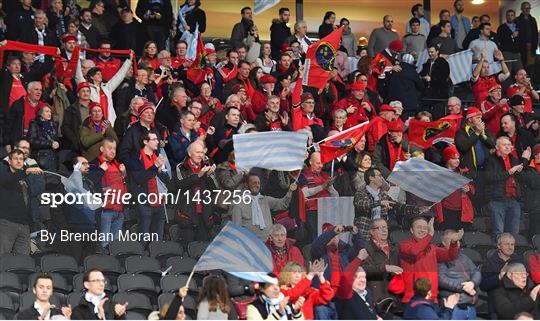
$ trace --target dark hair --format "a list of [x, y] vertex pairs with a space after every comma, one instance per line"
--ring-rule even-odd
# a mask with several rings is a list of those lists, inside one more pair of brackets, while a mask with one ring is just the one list
[[[194, 6], [197, 8], [201, 6], [201, 0], [196, 0]], [[185, 5], [187, 5], [188, 1], [189, 0], [186, 0], [184, 4]]]
[[238, 68], [239, 70], [242, 66], [242, 65], [246, 64], [250, 67], [251, 67], [250, 63], [244, 60], [240, 60], [238, 63]]
[[279, 11], [279, 15], [281, 15], [285, 12], [288, 11], [290, 12], [289, 8], [283, 7], [284, 8], [280, 8]]
[[184, 111], [181, 111], [179, 119], [183, 119], [185, 118], [189, 115], [191, 115], [195, 117], [195, 116], [192, 111], [186, 110], [182, 110]]
[[[153, 43], [157, 48], [157, 43], [155, 41], [151, 40], [150, 40], [146, 42], [143, 47], [142, 57], [148, 57], [147, 53], [146, 52], [146, 51], [151, 44]], [[157, 58], [157, 54], [156, 52], [156, 56]]]
[[155, 129], [151, 129], [142, 135], [141, 139], [142, 145], [144, 145], [144, 141], [149, 141], [150, 139], [150, 134], [155, 134], [158, 138], [159, 136], [156, 130]]
[[509, 9], [504, 13], [507, 14], [510, 12], [513, 12], [515, 14], [516, 13], [515, 10], [511, 9]]
[[485, 30], [483, 29], [487, 26], [491, 26], [491, 24], [489, 23], [481, 23], [479, 26], [479, 30]]
[[350, 24], [350, 23], [349, 19], [345, 18], [342, 18], [340, 21], [340, 25], [344, 24], [342, 23], [346, 21]]
[[[502, 121], [505, 116], [509, 116], [513, 123], [517, 124], [517, 120], [516, 116], [512, 113], [507, 113], [503, 115], [502, 115], [500, 119], [500, 124], [502, 124]], [[502, 125], [500, 131], [502, 134], [503, 132]]]
[[229, 59], [230, 54], [233, 53], [237, 53], [236, 50], [231, 48], [232, 49], [228, 49], [226, 53], [226, 55]]
[[234, 51], [238, 51], [239, 49], [244, 48], [247, 52], [247, 46], [243, 44], [241, 44], [237, 46], [234, 48]]
[[106, 38], [104, 38], [100, 40], [99, 45], [101, 48], [101, 45], [106, 44], [108, 44], [112, 46], [112, 41]]
[[323, 23], [333, 15], [335, 15], [335, 12], [331, 11], [327, 11], [324, 16], [323, 19]]
[[53, 282], [53, 280], [51, 276], [46, 274], [39, 274], [35, 279], [33, 284], [33, 288], [36, 288], [37, 284], [40, 279], [47, 279]]
[[421, 220], [426, 221], [424, 222], [428, 222], [427, 218], [423, 216], [414, 216], [411, 220], [410, 227], [411, 225], [411, 229], [412, 228], [415, 222]]
[[471, 22], [472, 21], [476, 19], [480, 19], [479, 16], [474, 16], [471, 18]]
[[232, 306], [229, 297], [229, 293], [227, 283], [222, 275], [208, 275], [203, 280], [203, 284], [201, 290], [199, 294], [199, 303], [205, 300], [207, 300], [209, 308], [209, 311], [217, 311], [218, 307], [223, 313], [229, 314]]
[[420, 20], [418, 18], [414, 17], [409, 20], [409, 25], [411, 28], [413, 24], [416, 23], [420, 24]]
[[412, 6], [411, 10], [411, 14], [414, 16], [417, 11], [418, 13], [419, 8], [422, 7], [423, 7], [423, 5], [419, 3], [415, 4], [414, 6]]
[[116, 145], [116, 140], [113, 140], [115, 139], [108, 137], [106, 137], [100, 142], [100, 146], [104, 146], [107, 143], [112, 143], [110, 144], [115, 143]]
[[83, 282], [89, 282], [90, 274], [94, 272], [98, 272], [103, 273], [100, 269], [94, 268], [92, 269], [91, 269], [85, 272], [83, 276]]
[[7, 66], [11, 65], [12, 63], [16, 61], [16, 60], [20, 62], [21, 60], [19, 56], [15, 55], [10, 55], [7, 60], [6, 65]]
[[241, 10], [241, 14], [243, 15], [244, 14], [246, 10], [250, 10], [250, 11], [252, 10], [251, 7], [247, 6], [245, 8], [244, 6]]
[[455, 8], [457, 3], [460, 1], [463, 2], [462, 0], [455, 0], [453, 6]]
[[176, 46], [181, 43], [185, 44], [187, 48], [188, 47], [189, 47], [188, 43], [184, 40], [177, 40], [175, 43], [175, 48], [176, 50]]
[[257, 89], [261, 89], [261, 85], [259, 81], [257, 80], [256, 75], [259, 69], [262, 69], [262, 67], [256, 66], [250, 70], [249, 76], [249, 80], [253, 86]]
[[15, 149], [11, 151], [8, 155], [9, 159], [13, 159], [13, 156], [18, 155], [23, 155], [24, 158], [24, 153], [19, 149]]
[[292, 58], [291, 55], [285, 52], [284, 52], [280, 54], [279, 59], [280, 61], [282, 57], [286, 56], [290, 58]]
[[80, 17], [81, 17], [85, 14], [83, 13], [89, 12], [91, 15], [92, 11], [88, 8], [83, 8], [85, 9], [82, 9], [80, 13]]
[[446, 13], [450, 14], [450, 11], [446, 9], [442, 9], [439, 14], [439, 16], [440, 20], [442, 16]]
[[448, 20], [441, 20], [439, 23], [439, 27], [443, 28], [447, 25], [445, 24], [449, 24], [452, 23]]
[[426, 277], [422, 277], [418, 279], [417, 279], [414, 284], [414, 289], [415, 295], [421, 296], [422, 297], [426, 297], [429, 292], [431, 289], [432, 285], [430, 280]]
[[364, 174], [364, 178], [366, 185], [369, 185], [371, 181], [370, 178], [375, 177], [376, 175], [376, 171], [377, 171], [381, 172], [376, 168], [369, 168]]
[[88, 70], [86, 78], [90, 81], [92, 77], [94, 77], [97, 72], [101, 72], [102, 71], [101, 68], [97, 67], [93, 67]]
[[28, 139], [23, 138], [19, 140], [14, 144], [15, 148], [19, 148], [21, 142], [24, 141], [28, 142], [29, 146], [30, 144], [30, 143]]
[[488, 18], [486, 19], [491, 20], [489, 15], [485, 14], [483, 14], [478, 18], [481, 20], [484, 18]]

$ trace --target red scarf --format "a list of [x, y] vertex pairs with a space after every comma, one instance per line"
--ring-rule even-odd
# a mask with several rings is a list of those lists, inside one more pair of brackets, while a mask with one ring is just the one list
[[104, 119], [108, 119], [108, 98], [107, 96], [101, 87], [102, 86], [99, 86], [99, 90], [100, 100], [99, 102], [102, 108]]
[[[94, 53], [109, 53], [117, 55], [125, 55], [129, 56], [133, 51], [134, 50], [115, 50], [99, 49], [81, 48], [81, 50]], [[136, 59], [134, 54], [133, 56], [132, 63], [134, 74], [138, 73], [137, 72], [137, 64]]]
[[229, 165], [231, 169], [232, 169], [235, 174], [237, 173], [237, 169], [235, 163], [233, 162], [229, 162]]
[[[147, 170], [151, 167], [155, 165], [155, 161], [157, 160], [158, 156], [154, 153], [153, 152], [151, 156], [147, 155], [144, 151], [143, 147], [140, 152], [140, 157], [143, 161], [145, 170]], [[151, 177], [153, 178], [149, 179], [147, 184], [148, 188], [148, 194], [152, 194], [159, 195], [159, 192], [157, 186], [157, 177]], [[159, 201], [154, 203], [147, 203], [152, 207], [159, 207], [161, 204], [161, 198], [159, 198]]]
[[28, 130], [30, 122], [36, 118], [37, 111], [43, 106], [47, 104], [40, 101], [39, 100], [37, 104], [34, 108], [30, 103], [28, 97], [25, 97], [24, 102], [24, 117], [23, 122], [24, 120], [23, 126], [25, 134]]
[[405, 159], [403, 151], [401, 144], [397, 144], [397, 145], [391, 142], [389, 136], [387, 136], [387, 144], [389, 152], [390, 161], [389, 165], [389, 169], [392, 170], [397, 162], [397, 161], [401, 161]]
[[[516, 198], [517, 196], [517, 186], [515, 180], [513, 176], [511, 176], [506, 180], [505, 185], [506, 196], [509, 198]], [[511, 166], [510, 157], [509, 155], [505, 156], [501, 156], [504, 162], [505, 167], [506, 171], [510, 170]]]
[[379, 241], [373, 238], [372, 239], [373, 243], [380, 249], [389, 257], [390, 252], [390, 248], [389, 245], [388, 240], [383, 241]]
[[[188, 158], [187, 163], [187, 164], [189, 168], [192, 172], [194, 174], [198, 174], [202, 168], [202, 163], [197, 165], [193, 164], [191, 160], [189, 159]], [[197, 214], [202, 214], [203, 212], [203, 208], [202, 204], [199, 199], [199, 201], [195, 201], [195, 210]], [[200, 193], [200, 183], [196, 183], [195, 186], [195, 195], [199, 193]]]

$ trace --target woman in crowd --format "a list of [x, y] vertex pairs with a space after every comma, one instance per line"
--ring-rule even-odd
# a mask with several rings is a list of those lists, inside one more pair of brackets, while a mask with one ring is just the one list
[[209, 127], [212, 120], [215, 115], [223, 110], [223, 107], [220, 101], [216, 98], [212, 96], [212, 91], [210, 86], [207, 82], [203, 82], [200, 86], [200, 95], [196, 98], [201, 103], [202, 107], [198, 121], [200, 121], [203, 128], [207, 129]]
[[257, 58], [255, 62], [255, 66], [260, 67], [261, 67], [264, 73], [269, 74], [271, 73], [276, 63], [271, 57], [271, 47], [270, 43], [265, 43], [261, 46], [261, 50], [259, 58]]
[[229, 298], [229, 294], [226, 281], [222, 276], [216, 275], [211, 275], [204, 278], [202, 288], [199, 297], [199, 302], [197, 316], [197, 320], [233, 320], [238, 319], [236, 312]]
[[160, 63], [157, 56], [158, 52], [158, 48], [156, 42], [152, 41], [149, 41], [144, 44], [142, 55], [138, 62], [139, 63], [146, 61], [150, 63], [150, 64], [154, 71], [160, 67]]
[[37, 117], [30, 122], [27, 137], [30, 143], [32, 152], [32, 157], [37, 160], [38, 164], [42, 169], [54, 171], [58, 170], [59, 162], [57, 153], [60, 146], [57, 128], [57, 124], [54, 123], [52, 119], [52, 108], [48, 105], [44, 105], [37, 113]]

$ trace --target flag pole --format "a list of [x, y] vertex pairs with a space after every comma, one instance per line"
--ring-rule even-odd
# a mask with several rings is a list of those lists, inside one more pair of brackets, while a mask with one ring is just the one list
[[333, 178], [334, 172], [334, 163], [335, 159], [333, 159], [331, 165], [331, 178]]
[[185, 286], [189, 288], [189, 284], [195, 272], [195, 267], [194, 267], [191, 272], [189, 276]]

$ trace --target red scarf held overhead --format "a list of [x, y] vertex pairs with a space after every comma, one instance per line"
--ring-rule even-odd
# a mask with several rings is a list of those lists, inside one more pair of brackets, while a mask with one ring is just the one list
[[[158, 156], [154, 153], [150, 156], [145, 153], [143, 148], [140, 152], [140, 158], [142, 158], [144, 165], [145, 170], [147, 170], [151, 167], [155, 165], [155, 161], [157, 160]], [[157, 186], [157, 177], [151, 177], [153, 178], [149, 179], [147, 184], [148, 188], [148, 194], [152, 194], [159, 195], [159, 192]], [[160, 201], [153, 203], [147, 203], [152, 207], [159, 207], [161, 204], [161, 199], [158, 200]]]
[[23, 126], [25, 134], [28, 130], [30, 122], [36, 118], [37, 111], [38, 111], [42, 106], [47, 105], [39, 100], [37, 104], [35, 107], [31, 106], [30, 102], [28, 98], [29, 97], [25, 97], [24, 102], [24, 121]]
[[387, 135], [387, 144], [389, 152], [390, 161], [389, 165], [389, 169], [392, 170], [397, 162], [397, 161], [401, 161], [405, 159], [403, 150], [401, 144], [397, 144], [397, 145], [391, 142], [389, 137]]

